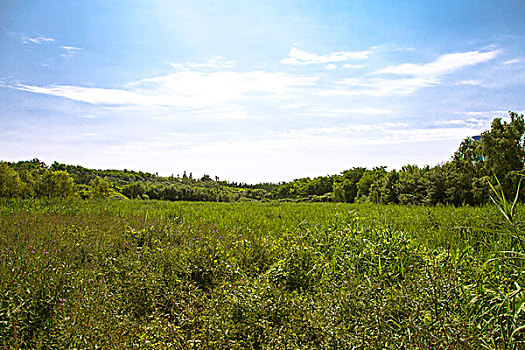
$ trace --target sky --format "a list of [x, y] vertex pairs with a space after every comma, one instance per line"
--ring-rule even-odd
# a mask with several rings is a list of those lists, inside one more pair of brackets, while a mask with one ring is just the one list
[[205, 174], [225, 180], [251, 183], [288, 181], [297, 178], [336, 174], [356, 166], [399, 168], [405, 164], [433, 165], [448, 161], [463, 139], [488, 130], [494, 117], [507, 118], [507, 111], [525, 112], [525, 2], [521, 0], [430, 1], [420, 0], [270, 0], [264, 1], [220, 0], [102, 0], [85, 1], [1, 0], [0, 5], [0, 160], [17, 161], [38, 158], [49, 164], [55, 161], [97, 169], [128, 169], [146, 171], [166, 176], [191, 172], [195, 178]]

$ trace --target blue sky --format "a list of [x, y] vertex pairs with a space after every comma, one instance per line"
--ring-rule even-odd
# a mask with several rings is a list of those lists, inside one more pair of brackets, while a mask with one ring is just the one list
[[464, 137], [476, 135], [488, 128], [493, 117], [506, 117], [506, 110], [525, 112], [525, 30], [523, 1], [349, 1], [221, 1], [217, 0], [169, 1], [109, 0], [101, 1], [4, 1], [0, 5], [0, 159], [13, 161], [37, 158], [94, 168], [143, 170], [168, 175], [192, 171], [195, 177], [207, 174], [229, 180], [249, 182], [289, 180], [300, 177], [333, 174], [355, 166], [400, 168], [404, 164], [434, 165], [448, 160]]

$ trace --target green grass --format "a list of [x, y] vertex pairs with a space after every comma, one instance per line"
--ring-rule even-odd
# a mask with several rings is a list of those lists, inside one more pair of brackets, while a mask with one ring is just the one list
[[[501, 252], [519, 249], [512, 235], [501, 234], [505, 219], [496, 207], [471, 208], [361, 205], [326, 203], [197, 203], [196, 202], [43, 200], [3, 200], [0, 204], [0, 347], [8, 349], [57, 349], [72, 348], [131, 349], [135, 348], [212, 349], [328, 349], [441, 349], [520, 348], [524, 337], [519, 328], [524, 324], [522, 263], [514, 259], [499, 259]], [[521, 206], [513, 210], [514, 230], [521, 232]]]

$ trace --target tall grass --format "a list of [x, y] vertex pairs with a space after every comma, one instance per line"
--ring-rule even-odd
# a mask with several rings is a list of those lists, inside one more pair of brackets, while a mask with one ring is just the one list
[[[494, 253], [514, 247], [511, 236], [499, 234], [503, 220], [497, 206], [474, 208], [361, 205], [318, 203], [197, 203], [139, 201], [3, 200], [0, 204], [0, 346], [7, 349], [118, 348], [228, 349], [291, 348], [406, 349], [451, 348], [466, 349], [520, 347], [521, 335], [523, 293], [512, 294], [522, 282], [521, 271], [516, 269], [519, 259], [495, 259]], [[521, 208], [514, 205], [513, 222], [521, 223]], [[496, 311], [501, 314], [506, 313], [496, 321], [493, 317]]]
[[488, 284], [485, 298], [481, 300], [480, 312], [477, 316], [488, 324], [496, 325], [494, 330], [500, 337], [503, 349], [517, 349], [525, 346], [525, 295], [523, 286], [525, 281], [525, 248], [523, 232], [524, 223], [517, 214], [517, 205], [521, 182], [518, 185], [515, 196], [512, 202], [506, 198], [499, 180], [496, 178], [497, 186], [489, 183], [494, 195], [490, 197], [503, 219], [497, 228], [488, 231], [508, 243], [494, 252], [494, 257], [488, 260], [486, 264], [490, 266], [492, 270], [499, 271], [498, 275], [507, 285], [503, 288], [498, 284]]

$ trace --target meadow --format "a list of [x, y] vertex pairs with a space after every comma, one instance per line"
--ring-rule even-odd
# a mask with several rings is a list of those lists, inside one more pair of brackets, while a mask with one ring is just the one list
[[421, 206], [333, 203], [238, 202], [232, 203], [175, 202], [103, 199], [99, 200], [51, 199], [0, 199], [0, 347], [6, 349], [385, 349], [523, 349], [524, 303], [523, 206], [511, 208], [506, 202], [484, 207]]

